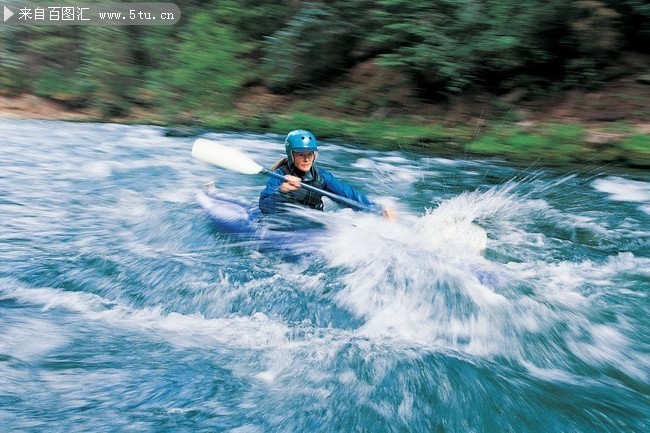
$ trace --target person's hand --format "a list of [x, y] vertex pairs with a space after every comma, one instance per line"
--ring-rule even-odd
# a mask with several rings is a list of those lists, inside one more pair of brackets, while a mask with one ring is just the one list
[[397, 214], [392, 208], [384, 207], [383, 206], [382, 211], [383, 217], [392, 222], [396, 222], [398, 221]]
[[290, 175], [285, 175], [286, 182], [285, 180], [285, 182], [281, 184], [280, 189], [281, 192], [286, 193], [293, 191], [294, 191], [300, 188], [300, 185], [301, 179], [298, 177]]

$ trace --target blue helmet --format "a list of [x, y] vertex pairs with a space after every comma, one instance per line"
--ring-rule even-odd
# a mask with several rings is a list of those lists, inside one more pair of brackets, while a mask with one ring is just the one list
[[317, 152], [317, 141], [313, 134], [306, 130], [299, 129], [290, 132], [285, 139], [285, 149], [289, 163], [293, 163], [293, 152]]

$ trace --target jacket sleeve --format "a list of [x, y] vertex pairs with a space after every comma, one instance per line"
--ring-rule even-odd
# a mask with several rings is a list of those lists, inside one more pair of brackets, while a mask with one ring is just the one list
[[[319, 168], [319, 170], [323, 179], [324, 188], [328, 191], [360, 203], [368, 207], [370, 212], [377, 212], [381, 210], [381, 206], [368, 199], [363, 193], [357, 191], [353, 187], [342, 182], [329, 172]], [[344, 203], [338, 203], [344, 206], [348, 206]]]
[[[264, 214], [272, 214], [278, 212], [280, 205], [285, 201], [280, 189], [282, 181], [274, 177], [269, 177], [266, 186], [260, 195], [259, 202], [259, 209]], [[283, 170], [278, 169], [274, 172], [284, 175]]]

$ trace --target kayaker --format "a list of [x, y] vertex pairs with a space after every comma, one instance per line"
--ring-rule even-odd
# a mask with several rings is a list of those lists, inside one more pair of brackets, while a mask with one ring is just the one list
[[264, 214], [272, 214], [282, 211], [282, 207], [288, 204], [294, 204], [306, 206], [318, 210], [323, 210], [322, 196], [300, 187], [301, 182], [363, 204], [373, 211], [382, 211], [384, 216], [391, 221], [396, 221], [396, 214], [392, 209], [378, 205], [370, 200], [363, 194], [357, 191], [351, 186], [340, 181], [328, 171], [313, 165], [318, 155], [318, 145], [313, 133], [300, 129], [289, 132], [285, 140], [286, 157], [278, 161], [272, 168], [275, 172], [285, 175], [285, 182], [270, 176], [266, 186], [261, 193], [259, 201], [259, 209]]

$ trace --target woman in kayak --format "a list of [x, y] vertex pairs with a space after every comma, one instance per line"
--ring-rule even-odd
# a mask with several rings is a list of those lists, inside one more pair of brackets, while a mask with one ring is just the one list
[[294, 130], [289, 133], [285, 140], [286, 157], [277, 162], [272, 168], [275, 172], [285, 176], [285, 182], [270, 176], [265, 188], [260, 195], [259, 204], [260, 211], [265, 214], [272, 214], [282, 211], [282, 208], [288, 204], [294, 204], [306, 206], [318, 210], [323, 210], [322, 196], [300, 187], [301, 182], [360, 203], [372, 211], [382, 211], [385, 217], [392, 221], [396, 220], [396, 215], [393, 209], [382, 207], [371, 201], [363, 194], [357, 191], [352, 187], [340, 181], [329, 172], [314, 165], [317, 155], [317, 141], [311, 132], [304, 130]]

